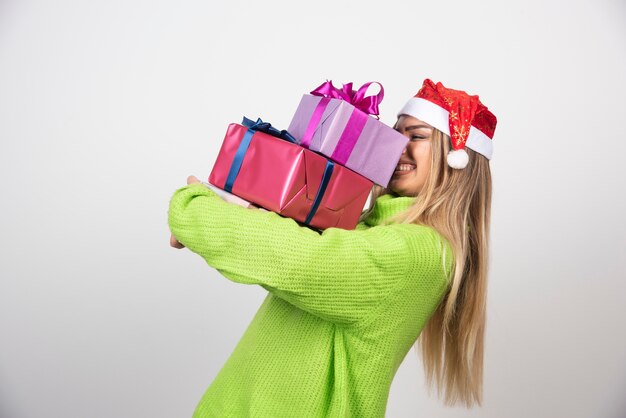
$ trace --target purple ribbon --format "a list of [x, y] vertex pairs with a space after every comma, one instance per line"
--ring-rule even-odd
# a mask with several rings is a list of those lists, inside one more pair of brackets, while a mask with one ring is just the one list
[[[331, 80], [327, 80], [327, 81], [309, 93], [312, 95], [340, 99], [345, 101], [369, 115], [379, 115], [379, 105], [382, 101], [384, 97], [384, 90], [381, 84], [377, 82], [367, 82], [356, 91], [352, 89], [352, 82], [343, 85], [342, 89], [338, 89], [333, 85]], [[366, 92], [369, 86], [374, 83], [380, 85], [380, 92], [374, 96], [365, 96]]]
[[364, 128], [369, 116], [360, 111], [353, 111], [351, 114], [342, 134], [335, 147], [331, 156], [332, 159], [340, 164], [345, 165], [349, 158], [354, 147]]
[[330, 98], [322, 97], [319, 103], [318, 103], [308, 124], [303, 137], [301, 141], [300, 140], [300, 145], [304, 147], [309, 148], [311, 140], [321, 120], [323, 114], [327, 106], [330, 101]]
[[[368, 115], [373, 115], [378, 118], [379, 111], [378, 106], [384, 96], [384, 90], [381, 84], [377, 82], [369, 82], [360, 87], [357, 91], [353, 90], [351, 82], [343, 85], [342, 89], [336, 88], [330, 79], [309, 93], [316, 96], [322, 96], [313, 113], [300, 143], [301, 146], [308, 148], [325, 110], [331, 99], [338, 99], [346, 101], [356, 108], [352, 113], [332, 154], [331, 158], [342, 165], [346, 163], [367, 121]], [[365, 96], [366, 92], [369, 86], [374, 83], [380, 85], [380, 92], [374, 96]], [[357, 108], [362, 112], [356, 111]]]

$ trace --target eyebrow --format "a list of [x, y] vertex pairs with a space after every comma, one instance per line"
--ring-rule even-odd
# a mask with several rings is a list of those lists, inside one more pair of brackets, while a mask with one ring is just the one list
[[430, 127], [426, 125], [413, 125], [405, 128], [405, 130], [411, 130], [423, 128], [427, 128], [430, 129]]

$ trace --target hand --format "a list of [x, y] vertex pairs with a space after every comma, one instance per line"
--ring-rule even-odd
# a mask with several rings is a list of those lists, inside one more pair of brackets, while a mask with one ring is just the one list
[[[182, 244], [171, 234], [170, 239], [170, 246], [179, 249], [185, 248], [186, 247]], [[187, 179], [187, 185], [199, 183], [201, 183], [199, 179], [192, 175], [189, 175]]]
[[198, 183], [202, 183], [201, 182], [199, 179], [192, 175], [189, 175], [187, 179], [187, 185]]
[[184, 248], [186, 247], [182, 244], [171, 234], [170, 237], [170, 246], [175, 248], [180, 249]]

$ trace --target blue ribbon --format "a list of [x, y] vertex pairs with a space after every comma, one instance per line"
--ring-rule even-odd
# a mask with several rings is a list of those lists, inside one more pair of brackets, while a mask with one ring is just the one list
[[279, 130], [271, 126], [271, 124], [267, 122], [263, 122], [259, 117], [256, 122], [244, 117], [241, 125], [257, 131], [261, 131], [273, 136], [280, 138], [292, 143], [297, 144], [297, 140], [286, 130]]
[[267, 122], [263, 122], [259, 117], [256, 122], [244, 117], [242, 123], [242, 125], [248, 128], [237, 150], [232, 164], [228, 174], [224, 188], [227, 192], [232, 193], [232, 188], [241, 168], [242, 163], [253, 136], [256, 131], [260, 131], [295, 144], [298, 142], [290, 133], [285, 130], [281, 131], [273, 127]]
[[[287, 141], [292, 143], [297, 144], [296, 139], [286, 130], [279, 130], [273, 127], [267, 122], [263, 122], [259, 117], [255, 123], [244, 116], [242, 125], [248, 128], [237, 150], [229, 171], [224, 188], [226, 191], [232, 193], [232, 188], [241, 168], [242, 163], [253, 136], [255, 132], [260, 131]], [[307, 226], [314, 216], [318, 208], [331, 177], [335, 164], [328, 159], [325, 170], [313, 204], [305, 222]]]
[[331, 177], [335, 164], [331, 161], [327, 159], [327, 162], [322, 179], [320, 186], [318, 189], [314, 202], [310, 211], [306, 219], [305, 220], [305, 224], [309, 224], [316, 212], [324, 194]]

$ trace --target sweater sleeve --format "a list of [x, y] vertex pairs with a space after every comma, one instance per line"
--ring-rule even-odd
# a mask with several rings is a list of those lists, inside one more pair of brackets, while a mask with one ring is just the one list
[[193, 184], [178, 189], [171, 198], [168, 215], [168, 222], [173, 235], [190, 250], [198, 254], [209, 264], [230, 280], [244, 284], [257, 284], [301, 309], [335, 323], [350, 324], [363, 320], [381, 304], [395, 287], [410, 276], [432, 271], [434, 266], [441, 262], [438, 251], [434, 251], [432, 230], [415, 225], [401, 224], [378, 226], [363, 230], [347, 230], [339, 228], [328, 228], [321, 233], [300, 225], [294, 220], [272, 212], [246, 208], [225, 202], [214, 192], [203, 185]]

